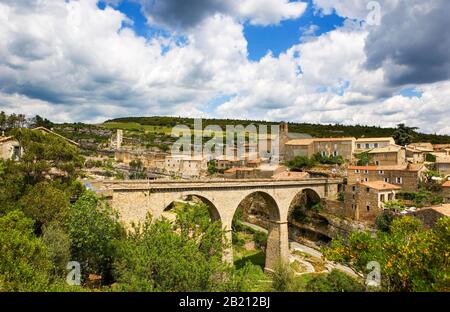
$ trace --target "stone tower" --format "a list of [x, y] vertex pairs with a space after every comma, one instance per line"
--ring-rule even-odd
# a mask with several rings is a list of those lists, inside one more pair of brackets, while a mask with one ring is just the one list
[[280, 141], [279, 140], [280, 148], [280, 157], [283, 161], [284, 160], [285, 154], [285, 145], [289, 140], [289, 135], [288, 124], [285, 122], [281, 122], [280, 125], [280, 131], [279, 135]]
[[123, 130], [121, 129], [117, 129], [116, 140], [116, 149], [120, 149], [123, 141]]

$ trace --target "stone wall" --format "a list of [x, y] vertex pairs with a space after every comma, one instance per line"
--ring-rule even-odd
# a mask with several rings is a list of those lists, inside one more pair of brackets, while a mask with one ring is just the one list
[[[391, 184], [400, 186], [405, 191], [411, 192], [415, 192], [419, 190], [419, 184], [421, 180], [421, 172], [413, 170], [387, 170], [367, 170], [367, 172], [364, 170], [359, 170], [359, 172], [354, 172], [357, 170], [348, 170], [348, 183], [353, 184], [366, 181], [364, 180], [368, 178], [368, 182], [383, 181]], [[398, 183], [397, 178], [401, 178], [401, 183]], [[384, 179], [388, 179], [387, 181]]]

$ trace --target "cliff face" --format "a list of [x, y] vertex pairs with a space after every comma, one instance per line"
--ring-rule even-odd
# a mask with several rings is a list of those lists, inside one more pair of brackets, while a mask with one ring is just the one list
[[[338, 236], [347, 237], [352, 231], [359, 231], [372, 230], [364, 224], [329, 213], [328, 210], [318, 212], [310, 210], [304, 205], [305, 201], [299, 201], [301, 206], [296, 213], [294, 218], [292, 213], [289, 219], [289, 238], [294, 241], [301, 242], [305, 239], [313, 241], [319, 244], [325, 244]], [[243, 212], [243, 219], [247, 222], [260, 226], [267, 229], [269, 217], [267, 212], [268, 208], [266, 202], [261, 198], [256, 195], [252, 198], [247, 198], [241, 205]]]

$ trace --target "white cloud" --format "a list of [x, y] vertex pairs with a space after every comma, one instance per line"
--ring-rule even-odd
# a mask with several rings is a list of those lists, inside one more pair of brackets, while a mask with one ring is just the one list
[[[367, 60], [365, 46], [370, 30], [363, 27], [343, 27], [304, 42], [300, 42], [276, 57], [270, 53], [257, 62], [249, 61], [242, 20], [224, 13], [210, 14], [184, 32], [188, 42], [178, 45], [176, 38], [154, 38], [146, 40], [122, 25], [130, 22], [125, 15], [110, 7], [103, 10], [98, 9], [94, 0], [66, 1], [36, 1], [34, 6], [24, 9], [11, 2], [0, 2], [0, 109], [30, 114], [40, 114], [56, 121], [79, 120], [97, 122], [113, 117], [166, 114], [186, 116], [204, 116], [331, 123], [364, 124], [391, 126], [401, 122], [420, 127], [423, 131], [449, 133], [448, 117], [450, 113], [450, 81], [421, 85], [422, 99], [394, 96], [399, 90], [386, 85], [383, 67], [371, 72], [364, 67]], [[255, 23], [271, 23], [301, 13], [298, 7], [283, 6], [287, 1], [266, 0], [268, 5], [274, 5], [272, 15], [248, 1], [248, 8], [240, 13]], [[216, 107], [210, 104], [213, 100], [222, 97], [227, 100]]]
[[244, 0], [239, 3], [237, 10], [241, 15], [250, 19], [250, 23], [256, 25], [263, 25], [278, 24], [280, 21], [290, 19], [295, 19], [303, 15], [307, 7], [307, 3], [303, 2], [290, 2], [287, 0]]

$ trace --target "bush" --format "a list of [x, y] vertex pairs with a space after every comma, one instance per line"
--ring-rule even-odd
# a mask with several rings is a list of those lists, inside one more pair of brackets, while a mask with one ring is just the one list
[[382, 213], [384, 214], [379, 214], [376, 218], [375, 222], [377, 229], [384, 232], [388, 232], [390, 228], [390, 226], [394, 218], [392, 214], [388, 213]]
[[292, 160], [287, 162], [286, 164], [288, 168], [292, 171], [301, 171], [305, 169], [309, 169], [315, 166], [316, 165], [316, 161], [307, 157], [301, 156], [297, 156]]
[[68, 196], [65, 192], [58, 189], [46, 182], [41, 182], [32, 187], [19, 201], [19, 205], [23, 210], [27, 216], [35, 220], [38, 231], [39, 233], [41, 231], [41, 227], [49, 224], [53, 222], [62, 223], [65, 221], [68, 213], [68, 208], [70, 204]]
[[46, 291], [50, 281], [49, 276], [53, 266], [45, 245], [34, 233], [34, 221], [23, 214], [23, 212], [15, 210], [0, 218], [0, 291]]
[[272, 275], [272, 287], [275, 291], [282, 292], [286, 292], [293, 291], [295, 287], [295, 276], [294, 272], [289, 263], [284, 261], [280, 259], [276, 264], [274, 268], [274, 271]]
[[54, 275], [61, 276], [66, 272], [66, 268], [67, 264], [70, 260], [70, 254], [71, 242], [69, 236], [59, 224], [55, 223], [51, 223], [43, 228], [42, 240], [46, 246], [50, 257], [54, 265]]
[[234, 269], [227, 264], [222, 262], [222, 258], [224, 250], [223, 239], [223, 231], [219, 222], [210, 222], [206, 225], [202, 225], [202, 231], [198, 232], [196, 222], [187, 222], [187, 220], [195, 220], [192, 209], [180, 210], [177, 214], [177, 222], [171, 223], [166, 219], [152, 221], [148, 220], [143, 224], [135, 227], [135, 232], [126, 239], [117, 242], [117, 254], [114, 264], [114, 274], [117, 280], [117, 288], [121, 290], [135, 291], [237, 291], [241, 285]]
[[313, 292], [363, 292], [366, 287], [353, 278], [344, 273], [337, 270], [333, 270], [328, 274], [322, 274], [314, 276], [306, 285], [306, 291]]
[[85, 276], [90, 273], [102, 275], [104, 281], [108, 281], [111, 276], [111, 268], [114, 251], [114, 242], [124, 237], [124, 231], [121, 225], [118, 221], [118, 215], [107, 205], [98, 199], [94, 193], [87, 191], [70, 207], [68, 219], [66, 223], [69, 236], [72, 242], [72, 260], [80, 262], [82, 270], [82, 274]]
[[257, 247], [260, 248], [265, 248], [267, 244], [268, 236], [269, 235], [263, 232], [257, 231], [256, 231], [253, 236], [254, 241]]

